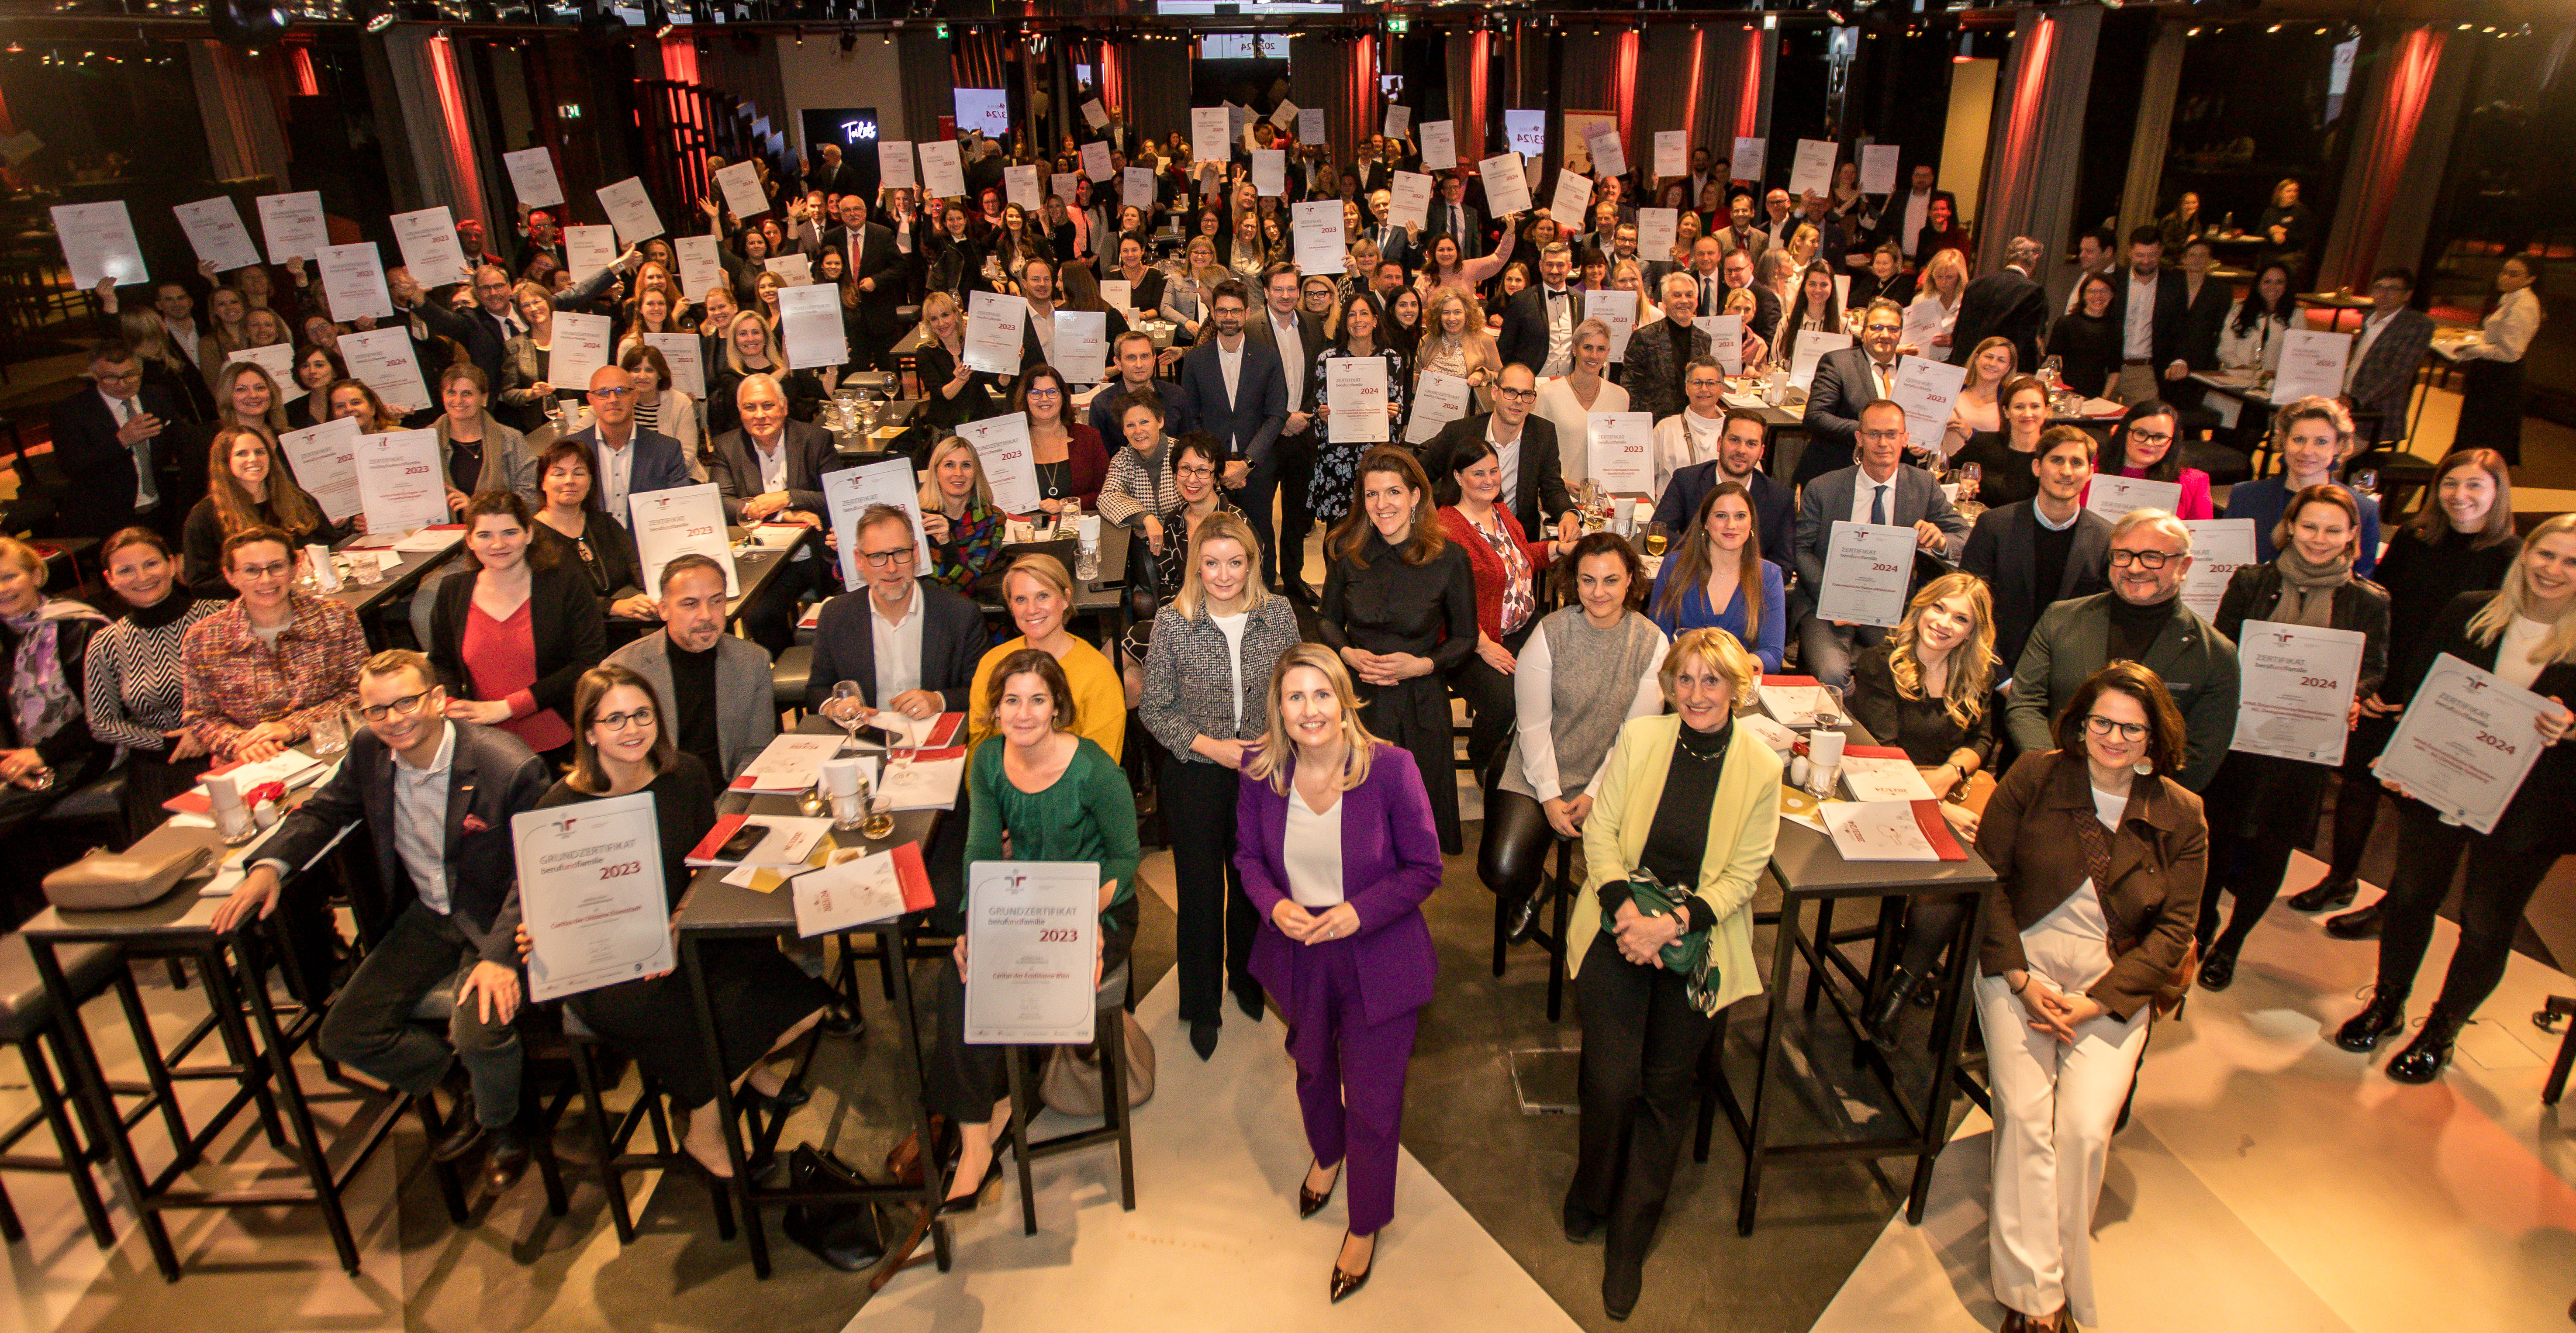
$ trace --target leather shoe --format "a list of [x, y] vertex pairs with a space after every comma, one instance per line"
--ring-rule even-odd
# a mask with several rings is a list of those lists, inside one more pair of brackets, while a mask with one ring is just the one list
[[969, 1193], [952, 1196], [944, 1200], [939, 1210], [939, 1216], [950, 1216], [974, 1211], [980, 1204], [985, 1193], [1000, 1181], [1002, 1170], [999, 1159], [1001, 1143], [997, 1139], [993, 1157], [981, 1182]]
[[[1308, 1218], [1327, 1204], [1337, 1189], [1340, 1173], [1337, 1169], [1331, 1182], [1322, 1193], [1316, 1192], [1307, 1187], [1302, 1178], [1299, 1184], [1299, 1216], [1301, 1220]], [[1309, 1177], [1315, 1167], [1310, 1166]]]
[[531, 1153], [525, 1132], [515, 1125], [507, 1125], [486, 1131], [491, 1146], [485, 1164], [486, 1185], [495, 1193], [507, 1190], [516, 1184], [528, 1165]]
[[1903, 1011], [1916, 984], [1915, 978], [1903, 967], [1892, 968], [1882, 989], [1874, 998], [1865, 1015], [1865, 1025], [1870, 1041], [1881, 1051], [1893, 1050]]
[[459, 1096], [452, 1113], [447, 1132], [432, 1149], [432, 1160], [443, 1164], [456, 1161], [468, 1155], [481, 1145], [487, 1130], [477, 1121], [474, 1101], [470, 1090]]
[[863, 1036], [866, 1029], [864, 1017], [854, 1010], [838, 1003], [827, 1007], [817, 1026], [821, 1033], [834, 1038], [849, 1039]]
[[1249, 1018], [1257, 1024], [1264, 1018], [1266, 999], [1261, 989], [1257, 985], [1237, 989], [1233, 992], [1239, 1008]]
[[2374, 1050], [2383, 1037], [2402, 1031], [2405, 1025], [2405, 1006], [2409, 992], [2376, 986], [2367, 1007], [2340, 1027], [2333, 1038], [2337, 1046], [2347, 1051], [2366, 1054]]
[[2232, 985], [2240, 946], [2222, 938], [2205, 951], [2198, 971], [2197, 984], [2200, 989], [2213, 992], [2224, 991]]
[[1524, 897], [1512, 911], [1507, 922], [1507, 937], [1510, 943], [1519, 944], [1527, 942], [1535, 933], [1543, 903], [1549, 892], [1549, 887], [1543, 885]]
[[2370, 906], [2327, 919], [2325, 932], [2335, 938], [2347, 940], [2368, 940], [2380, 938], [2381, 929], [2381, 903], [2375, 902]]
[[2437, 1000], [2416, 1038], [2390, 1060], [2385, 1071], [2392, 1080], [2409, 1084], [2426, 1084], [2436, 1080], [2451, 1059], [2455, 1039], [2464, 1022], [2462, 1017], [2450, 1013]]
[[1196, 1054], [1204, 1061], [1210, 1058], [1217, 1047], [1220, 1028], [1216, 1020], [1195, 1020], [1189, 1023], [1189, 1042]]
[[1613, 1263], [1605, 1268], [1602, 1286], [1602, 1294], [1605, 1314], [1614, 1321], [1625, 1321], [1633, 1311], [1642, 1291], [1642, 1263]]
[[[1355, 1275], [1342, 1268], [1337, 1254], [1330, 1281], [1331, 1303], [1337, 1303], [1357, 1292], [1366, 1285], [1374, 1270], [1374, 1240], [1372, 1239], [1369, 1266]], [[1344, 1245], [1348, 1244], [1352, 1237], [1346, 1231]]]
[[2287, 905], [2297, 911], [2313, 913], [2349, 907], [2357, 894], [2358, 882], [2350, 878], [2329, 878], [2310, 888], [2288, 898]]

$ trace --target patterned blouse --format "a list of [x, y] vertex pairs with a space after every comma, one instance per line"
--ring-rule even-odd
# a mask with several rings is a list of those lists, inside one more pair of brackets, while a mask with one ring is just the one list
[[971, 599], [974, 595], [974, 585], [996, 563], [1003, 544], [1005, 515], [999, 510], [978, 500], [970, 500], [963, 518], [950, 520], [950, 539], [930, 542], [934, 560], [926, 578]]
[[196, 624], [186, 635], [182, 656], [183, 720], [209, 752], [224, 762], [234, 759], [246, 732], [268, 721], [284, 721], [297, 741], [309, 734], [314, 720], [355, 705], [357, 676], [370, 654], [356, 616], [338, 601], [320, 599], [297, 590], [290, 592], [291, 621], [271, 648], [253, 628], [247, 606], [238, 600]]
[[164, 733], [182, 726], [184, 697], [181, 664], [185, 636], [199, 622], [220, 613], [229, 603], [193, 596], [183, 588], [175, 588], [161, 604], [127, 614], [95, 632], [85, 655], [85, 700], [91, 732], [100, 742], [153, 753], [166, 752], [170, 743]]
[[1490, 528], [1472, 525], [1503, 562], [1505, 574], [1501, 597], [1500, 628], [1507, 636], [1531, 621], [1536, 606], [1530, 561], [1526, 551], [1498, 519]]

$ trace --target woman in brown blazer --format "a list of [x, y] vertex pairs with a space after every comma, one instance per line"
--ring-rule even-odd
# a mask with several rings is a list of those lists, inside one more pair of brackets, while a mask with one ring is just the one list
[[1995, 1295], [2007, 1308], [2004, 1333], [2055, 1333], [2096, 1322], [2089, 1255], [2090, 1229], [2112, 1131], [2131, 1086], [2158, 992], [2172, 983], [2190, 948], [2207, 862], [2207, 833], [2201, 800], [2169, 776], [2183, 767], [2185, 726], [2163, 683], [2147, 668], [2121, 660], [2087, 679], [2054, 723], [2055, 750], [2023, 755], [1999, 785], [1980, 823], [1976, 846], [1998, 877], [1987, 898], [1985, 943], [1975, 997], [1989, 1055], [1995, 1135], [1989, 1259]]

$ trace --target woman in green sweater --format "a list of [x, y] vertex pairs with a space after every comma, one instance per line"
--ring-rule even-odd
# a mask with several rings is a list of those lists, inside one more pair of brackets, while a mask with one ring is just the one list
[[[979, 700], [1005, 744], [978, 746], [969, 764], [970, 820], [965, 863], [1005, 860], [1004, 839], [1008, 835], [1010, 861], [1096, 862], [1101, 876], [1099, 955], [1094, 981], [1126, 962], [1139, 922], [1134, 877], [1141, 856], [1133, 798], [1119, 763], [1095, 741], [1076, 733], [1076, 706], [1062, 666], [1043, 649], [1022, 648], [997, 664]], [[961, 1146], [944, 1212], [971, 1211], [1000, 1176], [994, 1145], [1007, 1129], [1010, 1106], [1003, 1060], [1010, 1047], [966, 1044], [964, 974], [968, 947], [962, 935], [939, 982], [937, 1047], [931, 1054], [929, 1086], [932, 1108], [959, 1126]]]

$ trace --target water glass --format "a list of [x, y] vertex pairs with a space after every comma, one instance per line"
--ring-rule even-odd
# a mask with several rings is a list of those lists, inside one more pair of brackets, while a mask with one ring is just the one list
[[347, 749], [351, 732], [351, 725], [347, 715], [335, 713], [318, 717], [313, 723], [311, 737], [313, 750], [317, 756], [337, 755]]

